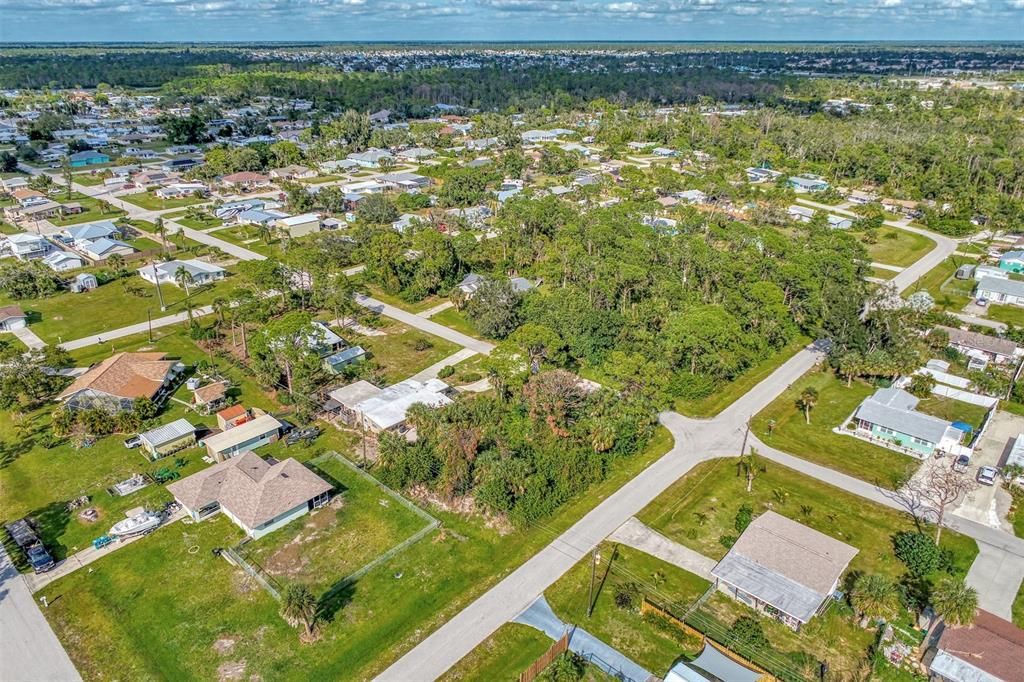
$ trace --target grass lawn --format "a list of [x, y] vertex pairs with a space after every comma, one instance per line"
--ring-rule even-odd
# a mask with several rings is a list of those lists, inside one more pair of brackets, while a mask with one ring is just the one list
[[545, 595], [552, 608], [563, 621], [578, 625], [606, 643], [614, 647], [657, 676], [663, 676], [682, 653], [691, 656], [698, 654], [702, 643], [696, 638], [690, 638], [661, 620], [641, 616], [638, 602], [635, 609], [618, 608], [614, 600], [621, 584], [635, 583], [642, 593], [657, 603], [691, 604], [711, 586], [709, 582], [693, 574], [632, 548], [604, 543], [600, 550], [602, 558], [597, 575], [600, 586], [591, 616], [587, 617], [591, 570], [590, 557], [581, 561], [546, 591]]
[[207, 215], [203, 215], [195, 218], [188, 218], [184, 217], [175, 219], [175, 222], [190, 228], [198, 230], [204, 230], [222, 225], [223, 221], [215, 217]]
[[871, 267], [871, 276], [878, 279], [887, 280], [891, 279], [897, 275], [898, 273], [894, 271], [880, 268], [876, 267]]
[[[849, 436], [833, 433], [832, 428], [844, 425], [861, 401], [876, 390], [865, 382], [856, 381], [849, 388], [830, 371], [812, 370], [797, 381], [754, 418], [752, 428], [767, 444], [794, 455], [888, 488], [894, 488], [909, 478], [919, 463], [913, 458]], [[801, 393], [806, 387], [814, 387], [818, 392], [817, 406], [811, 410], [811, 424], [806, 424], [803, 412], [795, 405]], [[769, 436], [769, 422], [774, 422], [774, 428]]]
[[865, 245], [872, 261], [897, 266], [909, 266], [936, 247], [936, 243], [927, 236], [888, 226], [883, 225], [878, 231], [876, 243]]
[[949, 421], [962, 421], [973, 426], [975, 434], [980, 428], [988, 409], [984, 407], [936, 395], [930, 395], [929, 397], [921, 400], [916, 410]]
[[305, 184], [315, 185], [342, 180], [345, 179], [341, 176], [337, 175], [319, 175], [319, 176], [301, 181]]
[[974, 284], [974, 280], [958, 280], [953, 277], [959, 265], [972, 264], [973, 260], [955, 256], [945, 260], [927, 273], [905, 293], [908, 295], [920, 290], [928, 291], [932, 296], [938, 308], [942, 310], [958, 311], [971, 301]]
[[1009, 324], [1019, 327], [1024, 326], [1024, 308], [1018, 306], [995, 304], [989, 304], [988, 309], [988, 318]]
[[57, 226], [66, 226], [103, 220], [113, 220], [121, 216], [125, 215], [125, 211], [109, 205], [101, 210], [100, 204], [101, 200], [75, 192], [72, 193], [72, 197], [68, 200], [66, 193], [62, 192], [55, 199], [63, 203], [76, 202], [83, 206], [83, 213], [61, 217], [50, 218], [50, 222]]
[[[370, 353], [372, 358], [381, 368], [388, 384], [401, 381], [458, 351], [459, 347], [451, 342], [382, 317], [383, 326], [379, 328], [385, 332], [385, 336], [364, 336], [353, 333], [349, 334], [351, 342], [359, 344]], [[429, 346], [417, 351], [417, 345], [422, 346], [426, 342]]]
[[102, 184], [106, 178], [101, 174], [81, 173], [79, 174], [75, 174], [71, 177], [74, 183], [86, 186], [97, 186]]
[[157, 241], [144, 237], [140, 237], [133, 240], [127, 240], [133, 247], [140, 251], [147, 251], [157, 249], [161, 249], [162, 245]]
[[[413, 313], [418, 313], [435, 307], [446, 300], [442, 297], [431, 295], [419, 301], [411, 303], [404, 300], [398, 297], [385, 292], [375, 285], [364, 284], [367, 291], [370, 296], [385, 303]], [[443, 324], [440, 319], [432, 318]]]
[[[199, 524], [170, 526], [93, 564], [93, 572], [78, 571], [50, 585], [43, 592], [51, 602], [46, 614], [84, 678], [212, 679], [222, 664], [245, 660], [247, 674], [275, 680], [370, 679], [546, 544], [669, 449], [672, 437], [661, 428], [644, 453], [612, 462], [607, 479], [566, 504], [541, 527], [505, 532], [479, 519], [432, 508], [445, 528], [366, 574], [350, 588], [337, 612], [333, 603], [319, 643], [299, 646], [296, 632], [278, 617], [276, 603], [223, 560], [212, 555], [211, 548], [235, 545], [241, 534], [223, 517]], [[213, 645], [227, 637], [236, 641], [231, 651], [221, 656]]]
[[150, 221], [139, 219], [131, 219], [123, 218], [117, 221], [119, 225], [129, 225], [143, 232], [155, 233], [155, 225]]
[[214, 232], [212, 236], [242, 247], [268, 257], [280, 257], [281, 253], [277, 246], [281, 241], [273, 237], [269, 243], [260, 238], [258, 232], [251, 226], [236, 226]]
[[148, 191], [140, 193], [122, 196], [122, 200], [147, 210], [159, 210], [185, 207], [208, 202], [209, 198], [201, 197], [189, 196], [177, 198], [165, 199], [156, 196], [155, 192]]
[[483, 337], [468, 320], [462, 313], [453, 308], [448, 308], [428, 318], [433, 321], [453, 329], [469, 336], [482, 339]]
[[335, 484], [335, 491], [342, 491], [329, 506], [295, 520], [283, 528], [245, 546], [246, 557], [256, 560], [265, 570], [283, 583], [299, 581], [308, 585], [317, 593], [324, 593], [333, 585], [427, 526], [427, 521], [399, 503], [366, 477], [360, 476], [338, 459], [328, 456], [315, 462], [315, 471], [325, 479]]
[[677, 411], [687, 416], [698, 418], [710, 418], [718, 414], [759, 383], [811, 342], [811, 338], [801, 336], [773, 355], [751, 368], [735, 379], [719, 387], [710, 395], [702, 399], [694, 400], [677, 400], [675, 406]]
[[1024, 628], [1024, 584], [1023, 582], [1019, 589], [1012, 606], [1012, 620], [1014, 624], [1021, 628]]
[[[122, 280], [109, 282], [93, 290], [81, 293], [66, 292], [45, 298], [20, 302], [28, 316], [32, 330], [47, 342], [67, 341], [140, 322], [147, 321], [147, 309], [151, 310], [153, 319], [183, 311], [186, 292], [175, 286], [162, 285], [161, 289], [167, 310], [162, 312], [155, 286], [143, 280], [135, 273]], [[216, 297], [219, 284], [203, 288], [192, 288], [192, 305], [196, 307], [208, 304]], [[160, 248], [156, 242], [147, 239], [137, 239], [138, 248]], [[139, 287], [141, 295], [129, 294], [124, 285]], [[8, 301], [1, 295], [0, 299], [5, 305]]]
[[469, 681], [517, 682], [521, 673], [554, 644], [547, 636], [532, 627], [516, 623], [506, 623], [454, 666], [441, 678], [444, 682]]

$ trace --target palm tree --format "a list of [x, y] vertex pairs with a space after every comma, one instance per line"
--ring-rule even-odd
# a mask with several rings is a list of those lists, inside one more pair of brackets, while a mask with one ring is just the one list
[[974, 621], [978, 607], [978, 595], [975, 589], [967, 585], [963, 578], [945, 577], [937, 582], [932, 592], [930, 601], [933, 608], [943, 619], [946, 623], [956, 626], [970, 625]]
[[166, 254], [167, 245], [166, 234], [166, 229], [163, 218], [158, 216], [155, 221], [155, 228], [160, 238], [162, 248]]
[[815, 407], [818, 400], [818, 391], [812, 387], [806, 387], [801, 393], [797, 403], [798, 407], [804, 411], [806, 424], [811, 425], [810, 414], [811, 410]]
[[72, 173], [69, 161], [65, 158], [61, 163], [61, 168], [66, 190], [66, 197], [69, 201], [71, 199], [73, 190], [72, 185]]
[[319, 615], [319, 607], [316, 599], [310, 590], [305, 584], [293, 583], [286, 586], [283, 592], [280, 612], [283, 617], [292, 624], [300, 623], [304, 626], [305, 634], [307, 640], [313, 639], [315, 634]]
[[854, 583], [850, 597], [852, 606], [860, 613], [863, 620], [861, 625], [866, 625], [867, 620], [872, 617], [886, 619], [893, 617], [898, 611], [900, 604], [899, 595], [895, 584], [886, 576], [879, 574], [865, 574], [858, 577]]
[[114, 253], [107, 260], [108, 264], [119, 274], [123, 274], [125, 263], [124, 255]]
[[183, 266], [179, 266], [175, 272], [174, 278], [176, 283], [185, 289], [186, 295], [184, 301], [186, 308], [190, 328], [193, 322], [192, 313], [192, 305], [189, 287], [194, 281], [190, 272]]

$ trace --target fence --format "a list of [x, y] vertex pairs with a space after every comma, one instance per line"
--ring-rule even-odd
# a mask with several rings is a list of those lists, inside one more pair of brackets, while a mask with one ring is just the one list
[[570, 635], [568, 631], [537, 659], [524, 671], [519, 676], [519, 682], [531, 682], [559, 656], [563, 653], [568, 650]]
[[271, 576], [245, 559], [237, 552], [232, 548], [222, 548], [221, 554], [228, 562], [239, 567], [258, 582], [275, 600], [280, 601], [281, 597], [277, 581]]

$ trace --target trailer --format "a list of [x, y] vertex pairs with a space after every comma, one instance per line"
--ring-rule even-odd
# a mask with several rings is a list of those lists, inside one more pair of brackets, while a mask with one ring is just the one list
[[36, 573], [41, 573], [49, 570], [54, 567], [56, 563], [26, 519], [21, 519], [5, 525], [5, 529], [14, 541], [25, 554], [30, 564]]

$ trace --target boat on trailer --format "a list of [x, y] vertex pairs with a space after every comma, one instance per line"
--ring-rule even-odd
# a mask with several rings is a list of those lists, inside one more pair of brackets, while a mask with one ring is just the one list
[[161, 519], [160, 515], [145, 512], [123, 520], [115, 524], [109, 531], [108, 535], [121, 538], [143, 534], [152, 531], [160, 525]]

